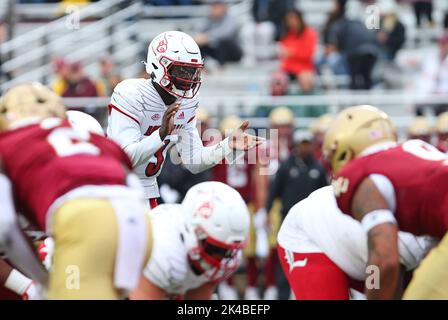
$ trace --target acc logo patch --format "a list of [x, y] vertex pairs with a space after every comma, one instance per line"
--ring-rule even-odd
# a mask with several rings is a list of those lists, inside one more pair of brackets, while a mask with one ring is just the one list
[[348, 179], [343, 177], [339, 177], [338, 179], [332, 181], [331, 185], [332, 184], [335, 196], [338, 197], [342, 194], [347, 192], [348, 190], [349, 185], [349, 181]]

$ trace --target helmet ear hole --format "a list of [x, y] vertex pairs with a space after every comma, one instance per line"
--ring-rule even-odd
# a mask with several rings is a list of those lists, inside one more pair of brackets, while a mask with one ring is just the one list
[[156, 64], [152, 63], [153, 68], [157, 70], [158, 68]]
[[345, 152], [342, 152], [338, 159], [338, 161], [342, 161], [346, 159], [347, 153], [347, 151], [343, 151]]

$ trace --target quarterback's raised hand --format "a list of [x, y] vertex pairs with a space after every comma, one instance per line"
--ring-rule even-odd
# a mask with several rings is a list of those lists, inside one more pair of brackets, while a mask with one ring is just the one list
[[261, 144], [265, 141], [265, 139], [257, 136], [251, 135], [245, 132], [249, 125], [249, 121], [245, 120], [239, 128], [234, 130], [229, 137], [229, 145], [231, 149], [236, 150], [241, 150], [246, 151], [256, 147]]
[[162, 141], [166, 138], [166, 136], [170, 134], [174, 127], [174, 116], [180, 108], [180, 104], [179, 103], [175, 103], [171, 105], [170, 105], [165, 112], [162, 119], [162, 123], [161, 127], [159, 131], [160, 137]]

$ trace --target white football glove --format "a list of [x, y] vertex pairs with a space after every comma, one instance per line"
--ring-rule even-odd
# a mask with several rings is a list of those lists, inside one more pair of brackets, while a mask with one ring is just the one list
[[22, 300], [44, 300], [45, 298], [45, 294], [43, 289], [38, 283], [33, 281], [22, 296]]
[[427, 236], [415, 236], [409, 233], [405, 232], [399, 232], [399, 245], [400, 259], [401, 263], [405, 266], [408, 271], [416, 268], [424, 257], [426, 256], [433, 247], [437, 245], [438, 241], [431, 237]]

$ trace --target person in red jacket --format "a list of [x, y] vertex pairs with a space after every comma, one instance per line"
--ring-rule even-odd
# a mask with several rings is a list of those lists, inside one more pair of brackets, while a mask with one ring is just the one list
[[305, 24], [301, 12], [297, 10], [290, 10], [285, 17], [286, 33], [280, 40], [280, 48], [279, 53], [281, 61], [281, 70], [286, 73], [292, 78], [297, 80], [302, 91], [307, 92], [311, 91], [314, 87], [315, 75], [314, 54], [317, 46], [318, 36], [315, 30]]

